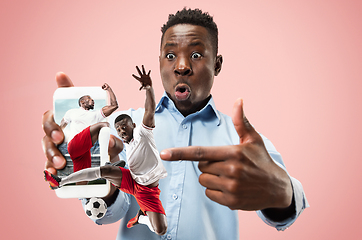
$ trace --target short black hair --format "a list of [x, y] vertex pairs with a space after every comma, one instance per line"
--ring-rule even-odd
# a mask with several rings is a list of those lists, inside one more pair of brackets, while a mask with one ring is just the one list
[[81, 97], [80, 97], [78, 101], [79, 106], [81, 106], [81, 101], [82, 101], [87, 97], [91, 97], [89, 95], [85, 95]]
[[215, 55], [216, 56], [218, 52], [218, 27], [214, 21], [212, 16], [210, 16], [208, 12], [203, 12], [199, 9], [186, 9], [186, 7], [179, 11], [175, 14], [169, 14], [168, 20], [161, 28], [162, 35], [161, 40], [161, 45], [162, 43], [163, 37], [165, 33], [169, 28], [178, 24], [188, 24], [200, 26], [205, 27], [208, 31]]
[[124, 120], [122, 119], [126, 119], [132, 123], [133, 123], [133, 121], [131, 117], [129, 115], [125, 114], [122, 114], [120, 115], [115, 119], [114, 124], [116, 124], [118, 122]]

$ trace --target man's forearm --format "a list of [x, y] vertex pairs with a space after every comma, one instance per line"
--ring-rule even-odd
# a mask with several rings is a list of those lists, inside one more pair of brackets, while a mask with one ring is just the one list
[[296, 213], [295, 208], [295, 203], [294, 194], [293, 197], [292, 202], [290, 206], [286, 208], [271, 208], [262, 210], [262, 212], [264, 215], [265, 216], [271, 220], [277, 222], [281, 222], [289, 218], [294, 217]]
[[147, 86], [146, 89], [146, 90], [145, 111], [143, 119], [143, 124], [148, 127], [152, 127], [151, 128], [155, 127], [154, 115], [155, 111], [156, 104], [155, 103], [155, 98], [153, 89], [151, 86]]
[[156, 105], [155, 102], [155, 98], [154, 91], [152, 87], [148, 86], [146, 89], [146, 94], [145, 107], [145, 111], [149, 112], [153, 112], [154, 114]]
[[108, 105], [102, 108], [102, 110], [105, 116], [107, 117], [113, 113], [118, 107], [118, 105], [115, 94], [114, 93], [110, 87], [108, 90], [107, 88], [107, 90], [109, 94], [110, 101], [110, 105]]
[[116, 99], [116, 97], [112, 89], [110, 88], [108, 89], [110, 100], [110, 106], [115, 107], [116, 110], [118, 107], [118, 103]]

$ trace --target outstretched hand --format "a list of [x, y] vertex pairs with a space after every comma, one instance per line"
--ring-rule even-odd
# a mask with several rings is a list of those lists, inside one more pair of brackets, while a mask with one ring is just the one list
[[243, 101], [239, 99], [234, 103], [232, 118], [235, 127], [240, 139], [239, 145], [222, 146], [212, 147], [202, 147], [194, 146], [179, 148], [172, 148], [163, 150], [160, 154], [163, 160], [172, 161], [184, 160], [195, 161], [199, 161], [199, 168], [202, 173], [199, 178], [200, 184], [206, 188], [205, 195], [212, 200], [233, 209], [248, 210], [260, 210], [268, 208], [286, 208], [291, 205], [293, 193], [291, 183], [289, 178], [285, 171], [275, 164], [268, 153], [261, 137], [254, 129], [248, 121], [243, 112]]
[[146, 72], [143, 64], [142, 67], [142, 73], [138, 66], [136, 66], [136, 68], [140, 77], [137, 76], [133, 74], [132, 75], [135, 79], [139, 81], [142, 85], [139, 90], [143, 90], [142, 89], [147, 87], [148, 86], [152, 87], [152, 81], [150, 77], [151, 70], [150, 69], [146, 75]]

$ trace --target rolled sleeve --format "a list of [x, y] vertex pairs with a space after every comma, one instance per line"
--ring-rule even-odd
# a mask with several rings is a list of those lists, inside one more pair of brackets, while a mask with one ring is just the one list
[[292, 185], [293, 191], [293, 196], [295, 204], [295, 214], [289, 218], [281, 222], [275, 222], [266, 217], [261, 211], [257, 211], [258, 216], [267, 224], [275, 228], [279, 231], [283, 231], [293, 224], [298, 217], [303, 211], [305, 208], [310, 207], [307, 200], [301, 183], [296, 179], [290, 176], [286, 168], [282, 158], [279, 152], [277, 152], [275, 148], [271, 142], [266, 138], [260, 134], [262, 138], [270, 156], [277, 165], [285, 171], [288, 175], [290, 179]]
[[305, 208], [309, 207], [309, 204], [305, 196], [303, 188], [301, 183], [296, 179], [292, 177], [290, 177], [293, 189], [293, 194], [295, 202], [295, 214], [289, 218], [281, 222], [275, 222], [267, 218], [262, 212], [263, 211], [257, 211], [258, 216], [267, 224], [275, 228], [279, 231], [283, 231], [285, 230], [293, 224], [301, 213], [302, 213]]

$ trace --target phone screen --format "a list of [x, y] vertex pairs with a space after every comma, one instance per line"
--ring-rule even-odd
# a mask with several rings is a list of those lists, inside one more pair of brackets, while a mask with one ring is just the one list
[[[59, 126], [67, 111], [80, 108], [79, 103], [80, 96], [89, 95], [94, 101], [94, 109], [88, 111], [100, 111], [107, 103], [108, 96], [106, 92], [99, 87], [71, 87], [69, 88], [58, 88], [55, 92], [53, 97], [54, 119]], [[75, 198], [98, 197], [104, 197], [109, 191], [109, 182], [104, 179], [99, 179], [89, 182], [85, 185], [78, 185], [74, 183], [66, 185], [56, 190], [57, 196], [63, 198]], [[70, 125], [68, 124], [63, 130], [65, 137], [65, 139], [63, 143], [57, 146], [60, 151], [66, 159], [66, 166], [62, 169], [58, 170], [57, 174], [60, 178], [66, 176], [74, 172], [73, 167], [73, 161], [70, 156], [67, 148], [70, 134]], [[98, 142], [97, 140], [90, 150], [91, 154], [91, 167], [96, 167], [105, 165], [105, 162], [101, 162]]]

